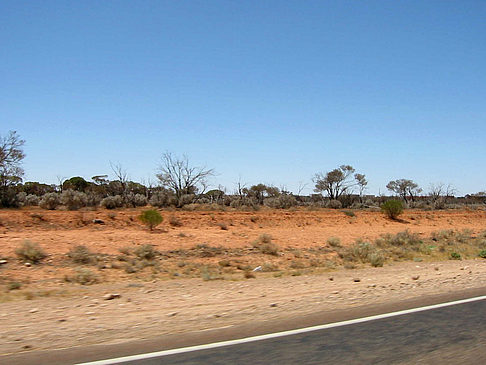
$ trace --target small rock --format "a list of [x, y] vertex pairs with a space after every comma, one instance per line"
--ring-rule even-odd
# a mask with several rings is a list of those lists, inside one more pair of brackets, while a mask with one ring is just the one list
[[271, 302], [270, 307], [276, 307], [279, 305], [276, 303], [272, 303]]
[[121, 296], [120, 294], [116, 294], [112, 293], [113, 294], [107, 294], [102, 298], [105, 300], [111, 300], [120, 298]]
[[30, 313], [34, 313], [38, 312], [38, 308], [34, 308], [29, 311]]
[[353, 281], [355, 282], [359, 282], [362, 281], [358, 278], [354, 278]]
[[172, 313], [168, 313], [167, 316], [169, 317], [173, 317], [177, 315], [179, 313], [177, 312], [170, 312]]
[[439, 271], [439, 267], [434, 267], [435, 272], [436, 271]]
[[104, 224], [104, 221], [100, 219], [93, 219], [93, 221], [91, 221], [95, 224]]
[[421, 277], [418, 275], [413, 276], [412, 277], [411, 276], [412, 280], [417, 280]]
[[31, 263], [27, 262], [24, 264], [26, 267], [30, 267], [33, 265]]
[[335, 279], [333, 277], [329, 277], [329, 280], [332, 281]]
[[95, 313], [96, 312], [89, 311], [84, 314], [89, 315], [94, 315]]
[[3, 259], [1, 260], [0, 261], [0, 265], [7, 264], [7, 260]]
[[25, 345], [21, 347], [26, 350], [28, 349], [31, 349], [33, 347], [30, 345]]
[[332, 294], [339, 294], [339, 291], [334, 291], [332, 292], [330, 293]]
[[62, 319], [58, 319], [58, 322], [65, 322], [68, 320], [64, 318], [60, 318]]

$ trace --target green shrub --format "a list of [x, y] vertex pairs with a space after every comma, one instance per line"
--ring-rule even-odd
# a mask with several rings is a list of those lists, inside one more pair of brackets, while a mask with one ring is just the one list
[[451, 252], [450, 255], [450, 259], [455, 260], [461, 260], [461, 255], [459, 253], [455, 252]]
[[139, 217], [139, 218], [151, 231], [158, 225], [163, 222], [163, 218], [158, 211], [154, 210], [145, 210]]
[[47, 256], [37, 243], [32, 243], [31, 241], [25, 240], [21, 246], [16, 249], [16, 254], [20, 260], [34, 264], [38, 263]]
[[397, 219], [399, 215], [401, 215], [402, 214], [404, 209], [403, 204], [401, 201], [397, 200], [390, 200], [382, 204], [381, 209], [390, 219]]
[[479, 253], [479, 257], [484, 258], [486, 259], [486, 250], [481, 250]]

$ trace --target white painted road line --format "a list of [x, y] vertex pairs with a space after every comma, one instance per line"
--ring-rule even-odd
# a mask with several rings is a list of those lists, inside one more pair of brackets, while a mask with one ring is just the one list
[[108, 365], [159, 357], [210, 349], [253, 342], [316, 331], [366, 322], [393, 317], [430, 310], [482, 300], [486, 300], [486, 295], [477, 297], [460, 300], [405, 310], [382, 314], [355, 319], [332, 323], [304, 328], [262, 335], [233, 340], [219, 342], [201, 345], [174, 349], [116, 358], [77, 364], [78, 365]]

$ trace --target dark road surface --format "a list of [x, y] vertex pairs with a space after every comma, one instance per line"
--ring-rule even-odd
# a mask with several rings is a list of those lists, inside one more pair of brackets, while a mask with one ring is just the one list
[[357, 324], [249, 343], [142, 360], [126, 362], [122, 364], [150, 365], [181, 364], [310, 364], [426, 364], [486, 364], [486, 300], [479, 301]]
[[[335, 311], [325, 311], [298, 317], [291, 317], [287, 320], [250, 323], [207, 331], [166, 335], [145, 340], [118, 344], [104, 344], [45, 351], [29, 351], [24, 353], [0, 356], [0, 365], [52, 365], [85, 364], [97, 365], [118, 364], [146, 365], [183, 364], [333, 364], [470, 364], [479, 365], [486, 364], [486, 287], [461, 292], [447, 293], [380, 305], [357, 307]], [[199, 346], [205, 349], [190, 352], [191, 346]]]

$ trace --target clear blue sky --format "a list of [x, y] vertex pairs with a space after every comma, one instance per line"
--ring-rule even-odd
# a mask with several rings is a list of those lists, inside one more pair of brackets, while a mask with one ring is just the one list
[[261, 182], [296, 190], [300, 180], [312, 188], [311, 178], [317, 171], [326, 171], [347, 163], [368, 176], [370, 193], [384, 192], [388, 180], [410, 177], [426, 190], [430, 182], [453, 183], [461, 195], [486, 189], [486, 1], [177, 1], [0, 1], [0, 134], [16, 129], [26, 141], [25, 180], [56, 183], [56, 176], [91, 176], [110, 172], [109, 161], [122, 163], [134, 181], [153, 177], [161, 154], [165, 151], [188, 155], [196, 165], [208, 165], [218, 172], [212, 183], [226, 185], [231, 192], [238, 178], [249, 184]]

